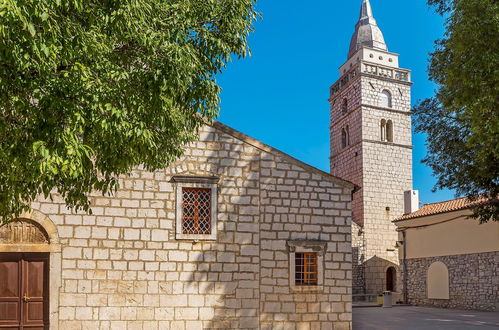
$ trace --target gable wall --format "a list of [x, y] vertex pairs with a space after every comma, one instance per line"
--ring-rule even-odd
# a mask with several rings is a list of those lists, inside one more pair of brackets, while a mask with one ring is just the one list
[[[59, 324], [52, 324], [52, 328], [75, 329], [151, 329], [256, 328], [293, 327], [297, 325], [344, 329], [351, 329], [351, 302], [350, 189], [334, 184], [322, 175], [311, 171], [300, 163], [264, 151], [211, 127], [204, 127], [198, 142], [187, 147], [184, 157], [164, 170], [152, 173], [138, 169], [129, 177], [121, 179], [121, 188], [114, 197], [93, 196], [93, 215], [77, 214], [67, 210], [58, 196], [54, 194], [54, 201], [40, 199], [32, 206], [46, 215], [56, 224], [62, 248]], [[218, 236], [216, 242], [175, 241], [175, 186], [169, 181], [174, 174], [189, 175], [216, 175], [220, 177], [218, 188]], [[290, 291], [289, 274], [289, 254], [286, 242], [290, 239], [329, 240], [325, 257], [325, 286], [321, 293], [295, 293]]]

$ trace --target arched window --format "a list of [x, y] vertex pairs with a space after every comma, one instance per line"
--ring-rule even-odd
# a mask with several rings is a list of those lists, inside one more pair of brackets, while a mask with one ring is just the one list
[[345, 128], [342, 128], [341, 143], [342, 148], [345, 148], [347, 145], [347, 132]]
[[386, 272], [386, 291], [390, 291], [394, 292], [396, 288], [396, 269], [393, 267], [389, 267]]
[[386, 140], [389, 142], [393, 142], [394, 138], [393, 137], [393, 122], [390, 120], [388, 120], [386, 124]]
[[342, 114], [346, 114], [348, 111], [348, 100], [345, 98], [343, 101], [341, 108], [341, 110]]
[[392, 97], [391, 93], [387, 90], [383, 90], [380, 94], [380, 101], [379, 105], [380, 107], [391, 108], [392, 106]]
[[428, 299], [449, 299], [449, 278], [448, 269], [446, 265], [439, 261], [431, 264], [428, 269], [427, 278], [427, 293]]
[[386, 141], [386, 120], [384, 119], [382, 119], [380, 123], [380, 137], [381, 141]]

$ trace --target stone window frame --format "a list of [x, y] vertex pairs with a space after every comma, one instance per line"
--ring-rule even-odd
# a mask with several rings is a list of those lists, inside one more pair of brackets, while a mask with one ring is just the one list
[[[175, 237], [176, 240], [209, 241], [215, 241], [217, 238], [218, 198], [218, 177], [181, 176], [174, 176], [171, 181], [175, 183], [176, 192], [175, 193], [176, 197], [175, 206], [176, 210], [175, 212], [176, 216]], [[182, 192], [183, 188], [196, 188], [211, 189], [211, 234], [184, 234], [182, 231], [182, 219], [183, 197]]]
[[[295, 240], [293, 241], [288, 241], [287, 243], [289, 250], [289, 278], [291, 290], [295, 292], [319, 292], [324, 290], [324, 256], [326, 252], [327, 242], [321, 241], [315, 241]], [[313, 286], [307, 285], [296, 285], [296, 276], [295, 263], [296, 253], [305, 253], [308, 252], [317, 252], [317, 285]]]

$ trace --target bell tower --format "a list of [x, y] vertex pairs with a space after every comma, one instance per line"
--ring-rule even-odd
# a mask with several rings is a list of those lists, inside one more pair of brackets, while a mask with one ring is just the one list
[[354, 255], [353, 278], [353, 294], [377, 294], [388, 289], [401, 293], [401, 283], [398, 253], [395, 247], [397, 240], [397, 233], [391, 221], [404, 214], [404, 192], [412, 189], [411, 84], [410, 70], [399, 68], [398, 55], [389, 51], [381, 31], [374, 17], [371, 5], [369, 0], [362, 0], [360, 17], [351, 40], [347, 61], [339, 68], [340, 78], [330, 87], [330, 130], [331, 152], [330, 165], [332, 174], [355, 183], [361, 188], [354, 193], [352, 205], [353, 212], [352, 241]]

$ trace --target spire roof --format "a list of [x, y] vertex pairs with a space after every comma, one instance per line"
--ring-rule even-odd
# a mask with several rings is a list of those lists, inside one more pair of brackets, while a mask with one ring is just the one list
[[356, 24], [355, 31], [352, 37], [348, 57], [351, 58], [357, 50], [363, 47], [367, 47], [386, 51], [388, 50], [382, 33], [373, 15], [372, 8], [369, 0], [363, 0], [361, 6], [359, 22]]

